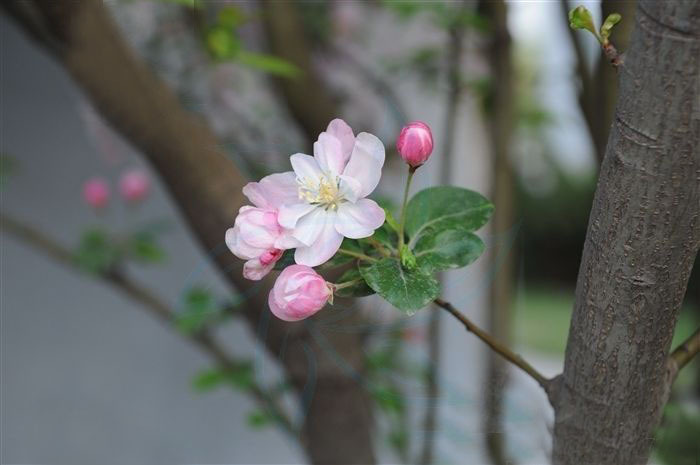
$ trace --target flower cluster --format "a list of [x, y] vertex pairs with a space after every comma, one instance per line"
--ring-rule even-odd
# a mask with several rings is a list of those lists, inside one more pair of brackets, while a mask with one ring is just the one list
[[[290, 157], [292, 171], [273, 174], [246, 185], [242, 190], [252, 205], [242, 206], [233, 226], [225, 233], [226, 244], [234, 255], [245, 261], [243, 274], [246, 279], [260, 280], [273, 269], [286, 250], [294, 249], [294, 265], [286, 267], [279, 276], [269, 296], [269, 305], [272, 312], [282, 320], [295, 321], [309, 317], [318, 311], [333, 298], [333, 291], [341, 287], [326, 282], [312, 267], [324, 264], [338, 252], [344, 239], [363, 239], [372, 236], [385, 222], [385, 210], [368, 197], [378, 185], [385, 159], [385, 147], [376, 136], [364, 132], [355, 136], [352, 129], [343, 120], [334, 119], [313, 145], [314, 156], [298, 153]], [[414, 168], [426, 161], [432, 150], [432, 137], [427, 124], [416, 122], [404, 128], [399, 139], [399, 151], [403, 159]]]

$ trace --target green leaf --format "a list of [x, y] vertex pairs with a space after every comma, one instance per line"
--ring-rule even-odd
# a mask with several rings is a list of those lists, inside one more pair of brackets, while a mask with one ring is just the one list
[[218, 24], [222, 26], [227, 28], [234, 29], [247, 21], [247, 17], [244, 11], [240, 8], [236, 6], [231, 5], [223, 8], [219, 11], [217, 16]]
[[408, 203], [405, 230], [410, 238], [409, 245], [413, 248], [424, 234], [434, 234], [441, 230], [458, 228], [467, 231], [475, 231], [484, 225], [489, 219], [493, 210], [493, 205], [482, 195], [467, 189], [451, 186], [440, 186], [423, 190], [416, 194]]
[[206, 40], [207, 48], [210, 53], [215, 59], [222, 60], [231, 59], [236, 57], [241, 47], [240, 41], [233, 33], [233, 29], [223, 26], [217, 25], [210, 28], [206, 34]]
[[605, 43], [609, 37], [611, 33], [612, 28], [621, 20], [621, 15], [617, 13], [611, 13], [605, 20], [603, 24], [600, 29], [600, 35], [603, 39]]
[[390, 210], [386, 208], [384, 208], [385, 213], [386, 223], [385, 223], [388, 227], [389, 228], [395, 232], [399, 231], [400, 226], [396, 220], [393, 216]]
[[337, 280], [336, 284], [343, 284], [352, 283], [352, 285], [338, 289], [334, 292], [335, 296], [342, 297], [362, 297], [374, 294], [374, 292], [367, 284], [357, 268], [353, 268], [348, 270]]
[[118, 246], [112, 240], [106, 232], [96, 229], [84, 232], [78, 247], [75, 253], [75, 258], [77, 265], [86, 271], [93, 273], [100, 273], [108, 271], [120, 259], [120, 251]]
[[475, 261], [483, 252], [485, 248], [483, 241], [473, 233], [460, 228], [450, 228], [421, 235], [414, 248], [414, 253], [419, 266], [427, 272], [433, 272], [464, 267]]
[[164, 261], [166, 255], [164, 251], [157, 242], [156, 235], [149, 232], [141, 232], [133, 235], [128, 242], [128, 251], [131, 257], [138, 261], [146, 263], [158, 263]]
[[0, 188], [4, 187], [6, 183], [8, 178], [16, 172], [17, 167], [17, 163], [16, 159], [4, 153], [0, 153]]
[[386, 412], [395, 413], [402, 413], [405, 407], [402, 394], [395, 388], [388, 386], [377, 386], [372, 391], [372, 396], [380, 408]]
[[249, 52], [241, 50], [236, 57], [239, 62], [252, 68], [278, 76], [289, 78], [295, 78], [301, 75], [301, 70], [294, 64], [283, 59], [271, 55]]
[[185, 295], [183, 301], [184, 309], [177, 316], [175, 323], [177, 328], [185, 334], [190, 334], [201, 330], [211, 321], [220, 316], [221, 311], [219, 307], [215, 302], [214, 297], [207, 289], [197, 286], [189, 290]]
[[385, 258], [379, 261], [360, 268], [360, 272], [369, 286], [371, 288], [390, 303], [399, 309], [410, 315], [414, 314], [418, 309], [422, 308], [438, 296], [439, 286], [433, 276], [418, 268], [411, 270], [406, 270], [402, 268], [398, 260], [393, 258]]
[[273, 269], [279, 271], [280, 271], [291, 265], [295, 264], [294, 256], [295, 250], [293, 249], [289, 249], [284, 251], [284, 252], [280, 258], [275, 264]]
[[226, 386], [244, 390], [248, 389], [253, 385], [254, 379], [254, 372], [252, 362], [242, 362], [226, 370], [216, 369], [205, 370], [197, 374], [192, 381], [193, 388], [199, 392], [208, 392], [218, 388]]
[[598, 36], [593, 20], [592, 16], [589, 10], [583, 6], [579, 6], [569, 11], [569, 17], [570, 27], [574, 29], [584, 29], [590, 31], [597, 39]]
[[265, 411], [261, 410], [256, 410], [249, 413], [247, 417], [247, 422], [250, 427], [254, 429], [260, 429], [270, 425], [274, 419], [272, 415]]

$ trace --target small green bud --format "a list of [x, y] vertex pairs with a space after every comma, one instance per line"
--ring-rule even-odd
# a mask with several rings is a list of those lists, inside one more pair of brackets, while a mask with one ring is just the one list
[[401, 265], [408, 270], [414, 270], [417, 266], [417, 262], [415, 257], [413, 253], [408, 246], [409, 245], [404, 244], [401, 249], [400, 254]]
[[617, 13], [611, 13], [605, 20], [603, 24], [600, 29], [600, 35], [602, 38], [604, 43], [607, 43], [609, 37], [612, 29], [621, 19], [621, 15]]
[[592, 16], [589, 10], [583, 6], [579, 6], [569, 11], [569, 17], [570, 27], [574, 29], [585, 29], [589, 31], [593, 34], [598, 38], [598, 34], [595, 28]]

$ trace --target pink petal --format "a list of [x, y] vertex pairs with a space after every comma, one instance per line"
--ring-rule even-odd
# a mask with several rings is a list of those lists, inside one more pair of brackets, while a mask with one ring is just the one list
[[314, 243], [307, 247], [300, 247], [296, 249], [295, 256], [296, 263], [311, 267], [320, 265], [329, 260], [339, 249], [344, 236], [337, 232], [334, 226], [335, 218], [328, 218], [328, 220]]
[[329, 134], [335, 137], [340, 143], [344, 166], [347, 163], [351, 155], [355, 142], [355, 137], [352, 130], [348, 124], [341, 119], [335, 119], [330, 122], [326, 131]]
[[276, 209], [285, 204], [298, 202], [298, 186], [294, 172], [290, 171], [289, 172], [277, 173], [264, 177], [258, 182], [253, 182], [249, 183], [243, 188], [243, 192], [255, 206], [262, 208]]
[[263, 253], [264, 253], [266, 249], [251, 246], [241, 239], [240, 232], [240, 228], [236, 227], [227, 230], [225, 236], [225, 241], [231, 252], [239, 258], [245, 260], [255, 259]]
[[341, 204], [338, 210], [335, 225], [335, 230], [344, 236], [353, 239], [358, 239], [371, 236], [385, 221], [385, 212], [377, 203], [369, 199], [361, 199], [356, 204], [348, 203]]
[[321, 170], [326, 173], [329, 173], [336, 176], [342, 173], [345, 163], [341, 149], [340, 141], [336, 138], [326, 133], [321, 133], [318, 139], [314, 144], [314, 156]]
[[381, 169], [383, 165], [385, 157], [385, 150], [381, 141], [374, 135], [367, 133], [360, 133], [356, 139], [354, 148], [352, 154], [348, 163], [342, 175], [353, 178], [361, 184], [362, 188], [359, 194], [359, 198], [365, 197], [371, 193], [376, 187], [381, 176]]
[[266, 265], [262, 264], [259, 259], [253, 259], [245, 262], [243, 270], [243, 276], [247, 279], [256, 281], [261, 279], [269, 273], [273, 268], [276, 262], [276, 260]]

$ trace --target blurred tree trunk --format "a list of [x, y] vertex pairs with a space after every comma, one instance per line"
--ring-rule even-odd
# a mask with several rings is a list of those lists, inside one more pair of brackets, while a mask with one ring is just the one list
[[685, 293], [689, 274], [700, 243], [700, 1], [666, 2], [640, 0], [630, 46], [620, 71], [620, 94], [593, 205], [580, 269], [563, 373], [550, 395], [555, 411], [553, 458], [556, 465], [638, 465], [647, 461], [654, 432], [670, 390], [667, 359], [678, 312]]
[[[488, 18], [490, 26], [489, 44], [487, 51], [490, 64], [491, 90], [486, 107], [490, 133], [493, 172], [491, 198], [496, 207], [491, 224], [492, 234], [503, 237], [510, 232], [514, 222], [514, 179], [509, 157], [511, 136], [513, 125], [513, 70], [511, 52], [511, 40], [507, 25], [507, 6], [503, 0], [487, 0], [480, 3], [480, 12]], [[513, 241], [509, 239], [497, 241], [497, 247], [490, 252], [490, 268], [493, 274], [493, 281], [490, 287], [489, 330], [496, 339], [507, 344], [510, 340], [511, 310], [513, 291], [514, 254], [512, 248]], [[493, 465], [503, 465], [511, 463], [507, 457], [502, 413], [508, 366], [502, 358], [493, 352], [489, 352], [485, 385], [484, 429], [487, 451]]]
[[310, 141], [314, 141], [319, 133], [325, 130], [331, 120], [338, 117], [336, 106], [329, 95], [323, 91], [324, 85], [314, 71], [310, 52], [310, 48], [298, 10], [301, 6], [289, 1], [265, 0], [262, 4], [262, 10], [266, 33], [270, 49], [272, 53], [296, 65], [302, 72], [300, 76], [294, 79], [282, 78], [273, 79], [290, 112]]
[[50, 0], [16, 1], [3, 2], [3, 7], [24, 27], [28, 34], [50, 51], [80, 85], [109, 122], [140, 150], [159, 173], [196, 237], [232, 286], [250, 292], [244, 311], [256, 334], [272, 356], [280, 361], [297, 392], [310, 394], [300, 441], [311, 461], [326, 464], [354, 463], [371, 464], [374, 460], [371, 436], [372, 420], [366, 390], [348, 374], [348, 369], [361, 373], [363, 361], [362, 341], [356, 333], [337, 331], [325, 333], [312, 325], [286, 324], [269, 316], [266, 301], [269, 279], [257, 287], [241, 277], [242, 264], [225, 249], [223, 242], [224, 233], [232, 224], [240, 206], [247, 202], [240, 191], [246, 180], [220, 149], [216, 137], [200, 120], [186, 112], [171, 91], [126, 46], [100, 0], [82, 0], [78, 2], [58, 2]]
[[[608, 137], [612, 123], [617, 97], [617, 74], [615, 70], [601, 54], [599, 59], [595, 61], [594, 69], [590, 71], [582, 41], [590, 38], [568, 27], [568, 11], [578, 4], [569, 0], [560, 0], [562, 10], [576, 58], [577, 72], [581, 82], [579, 93], [579, 105], [590, 135], [598, 164], [602, 162]], [[604, 19], [611, 13], [616, 12], [622, 15], [623, 20], [616, 25], [612, 39], [618, 50], [625, 51], [628, 47], [633, 22], [636, 0], [601, 0], [601, 15]]]

